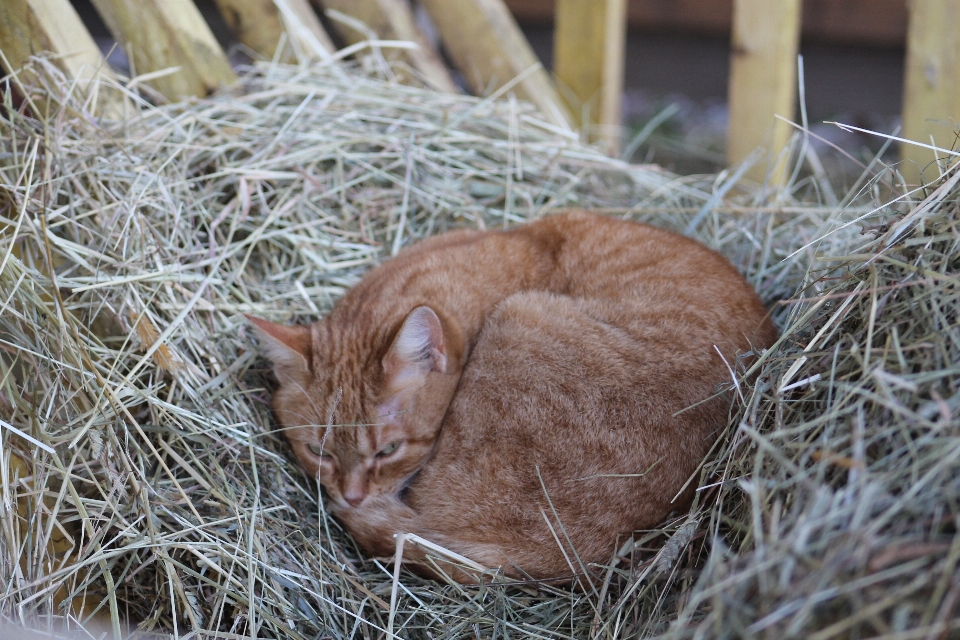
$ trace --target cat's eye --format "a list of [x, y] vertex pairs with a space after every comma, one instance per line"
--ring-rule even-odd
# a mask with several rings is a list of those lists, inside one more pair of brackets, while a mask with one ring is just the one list
[[319, 457], [329, 459], [331, 456], [327, 453], [323, 451], [321, 443], [309, 443], [308, 446], [309, 450], [315, 455]]
[[385, 457], [390, 455], [398, 449], [400, 442], [393, 442], [382, 449], [377, 453], [377, 457]]

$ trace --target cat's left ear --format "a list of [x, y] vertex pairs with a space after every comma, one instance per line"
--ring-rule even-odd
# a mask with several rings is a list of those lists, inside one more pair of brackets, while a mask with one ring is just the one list
[[388, 385], [397, 390], [423, 383], [430, 372], [446, 372], [448, 356], [442, 325], [438, 316], [430, 307], [420, 306], [409, 313], [382, 362]]
[[278, 324], [252, 316], [246, 315], [247, 319], [255, 326], [261, 339], [261, 347], [266, 357], [273, 363], [275, 371], [279, 379], [282, 375], [296, 378], [302, 377], [308, 372], [312, 341], [309, 327], [296, 325], [290, 326]]

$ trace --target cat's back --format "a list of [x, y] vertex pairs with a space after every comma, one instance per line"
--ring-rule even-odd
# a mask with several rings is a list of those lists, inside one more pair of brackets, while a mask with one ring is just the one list
[[634, 287], [649, 281], [665, 282], [684, 287], [719, 281], [723, 284], [733, 284], [754, 296], [752, 288], [740, 286], [744, 279], [725, 257], [697, 241], [679, 234], [642, 223], [619, 219], [580, 210], [574, 210], [566, 213], [548, 217], [508, 232], [529, 238], [551, 254], [574, 296]]
[[331, 324], [344, 327], [357, 323], [357, 318], [367, 318], [366, 325], [393, 325], [417, 305], [429, 305], [440, 313], [447, 306], [461, 311], [468, 332], [481, 320], [487, 310], [503, 297], [504, 293], [528, 287], [539, 287], [549, 280], [555, 269], [551, 250], [543, 246], [545, 239], [536, 235], [506, 233], [499, 231], [459, 230], [436, 235], [416, 243], [371, 271], [339, 302], [329, 317]]
[[647, 225], [582, 211], [571, 211], [519, 228], [518, 232], [547, 237], [540, 244], [555, 244], [554, 256], [560, 292], [570, 297], [605, 302], [615, 324], [673, 325], [674, 330], [691, 332], [690, 338], [714, 339], [718, 334], [728, 335], [742, 347], [742, 337], [755, 346], [767, 346], [775, 338], [776, 332], [765, 307], [753, 288], [724, 256], [694, 240], [676, 233]]

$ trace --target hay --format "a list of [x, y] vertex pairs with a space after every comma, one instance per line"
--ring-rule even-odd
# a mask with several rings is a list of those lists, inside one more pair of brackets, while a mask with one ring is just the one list
[[[36, 121], [7, 107], [0, 132], [0, 434], [2, 465], [0, 617], [47, 628], [77, 627], [95, 615], [119, 632], [126, 626], [199, 638], [381, 638], [390, 624], [398, 637], [694, 637], [750, 635], [927, 637], [956, 627], [960, 457], [957, 306], [957, 170], [949, 169], [938, 191], [896, 197], [896, 176], [886, 168], [866, 170], [862, 188], [832, 208], [818, 203], [831, 188], [821, 176], [795, 181], [786, 193], [729, 190], [730, 176], [685, 178], [609, 159], [546, 124], [521, 103], [447, 95], [371, 80], [344, 69], [261, 66], [249, 69], [233, 94], [156, 108], [141, 103], [126, 123], [95, 123], [88, 103], [39, 59], [41, 85], [28, 92], [50, 115]], [[746, 400], [697, 479], [701, 489], [692, 511], [624, 545], [594, 590], [495, 585], [479, 588], [424, 581], [403, 571], [392, 612], [392, 569], [360, 555], [348, 536], [318, 508], [317, 488], [300, 472], [270, 421], [268, 369], [251, 345], [242, 314], [250, 312], [279, 321], [305, 321], [319, 316], [373, 264], [420, 237], [455, 227], [512, 224], [568, 206], [592, 207], [694, 233], [732, 258], [774, 308], [784, 336], [742, 388]], [[86, 599], [82, 612], [63, 604], [64, 598]]]

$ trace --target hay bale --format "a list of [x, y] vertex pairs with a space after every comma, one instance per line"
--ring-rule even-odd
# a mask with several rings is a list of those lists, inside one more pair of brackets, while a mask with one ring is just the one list
[[[42, 122], [7, 108], [0, 122], [0, 383], [2, 619], [56, 628], [70, 598], [86, 599], [82, 619], [97, 610], [109, 625], [208, 637], [316, 638], [383, 637], [389, 625], [399, 637], [735, 636], [750, 633], [862, 635], [913, 629], [913, 638], [955, 627], [959, 456], [957, 170], [948, 171], [938, 191], [893, 200], [891, 171], [883, 170], [838, 207], [819, 206], [814, 198], [829, 185], [815, 180], [796, 182], [790, 195], [727, 190], [728, 175], [686, 178], [609, 159], [543, 122], [523, 104], [480, 100], [378, 82], [344, 69], [269, 66], [248, 69], [239, 90], [215, 98], [141, 110], [125, 123], [96, 123], [52, 69], [31, 95], [54, 103]], [[450, 228], [510, 225], [568, 206], [592, 207], [678, 229], [691, 225], [699, 238], [730, 256], [774, 308], [784, 336], [739, 386], [744, 401], [698, 478], [699, 496], [691, 511], [623, 545], [600, 580], [583, 589], [527, 585], [460, 586], [435, 583], [402, 572], [392, 613], [393, 572], [379, 560], [364, 558], [322, 506], [316, 485], [302, 475], [270, 421], [268, 369], [247, 339], [243, 312], [287, 322], [317, 318], [370, 266], [418, 238]], [[861, 225], [871, 225], [881, 237], [863, 237]]]

